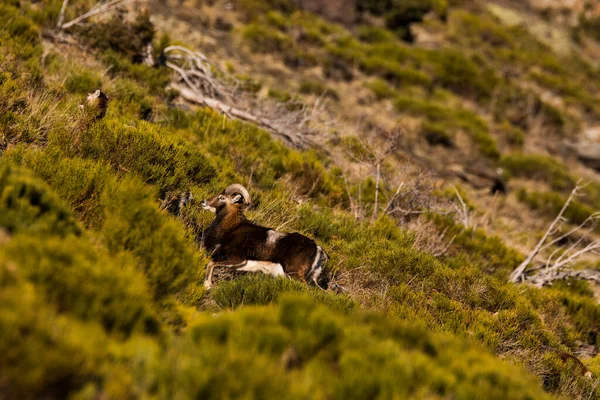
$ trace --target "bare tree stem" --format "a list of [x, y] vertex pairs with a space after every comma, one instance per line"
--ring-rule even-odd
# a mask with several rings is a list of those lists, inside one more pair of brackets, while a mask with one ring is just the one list
[[61, 7], [58, 17], [56, 28], [59, 29], [62, 27], [67, 6], [68, 6], [69, 0], [64, 0]]
[[537, 244], [533, 250], [526, 258], [511, 274], [509, 280], [514, 283], [519, 282], [522, 278], [525, 270], [542, 249], [547, 239], [553, 232], [558, 223], [563, 220], [563, 215], [566, 210], [579, 190], [582, 188], [578, 183], [572, 191], [559, 213], [550, 225], [539, 242]]
[[[145, 1], [143, 0], [113, 0], [105, 4], [98, 6], [98, 4], [91, 9], [86, 13], [66, 23], [60, 25], [60, 29], [65, 30], [79, 23], [96, 15], [104, 13], [116, 8], [119, 8], [134, 2], [139, 1]], [[66, 4], [67, 0], [63, 4], [66, 9]]]

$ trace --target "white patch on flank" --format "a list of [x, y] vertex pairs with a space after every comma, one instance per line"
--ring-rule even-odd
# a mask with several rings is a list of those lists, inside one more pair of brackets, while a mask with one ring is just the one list
[[276, 277], [285, 275], [282, 265], [278, 263], [275, 263], [264, 261], [247, 260], [246, 265], [240, 268], [237, 268], [238, 271], [253, 272], [260, 272]]
[[322, 264], [318, 265], [319, 261], [321, 261], [324, 256], [324, 252], [320, 246], [317, 246], [317, 252], [314, 260], [311, 266], [310, 273], [312, 279], [315, 284], [318, 284], [318, 279], [320, 275], [322, 272]]
[[286, 235], [284, 233], [278, 232], [274, 230], [268, 230], [267, 233], [267, 244], [273, 245], [274, 244], [280, 239]]

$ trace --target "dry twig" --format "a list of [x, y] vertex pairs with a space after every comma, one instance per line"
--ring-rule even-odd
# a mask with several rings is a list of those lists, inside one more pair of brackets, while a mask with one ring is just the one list
[[[550, 253], [545, 263], [540, 267], [525, 272], [533, 260], [539, 253], [564, 240], [584, 230], [590, 230], [596, 228], [600, 219], [600, 212], [594, 213], [579, 225], [558, 236], [554, 239], [546, 243], [551, 236], [556, 234], [561, 226], [567, 221], [563, 215], [566, 210], [583, 187], [578, 182], [565, 202], [559, 213], [549, 226], [540, 240], [535, 247], [522, 263], [511, 273], [510, 280], [515, 283], [526, 282], [539, 287], [546, 285], [551, 285], [553, 281], [570, 278], [586, 279], [600, 282], [600, 271], [590, 270], [573, 270], [566, 268], [575, 262], [582, 256], [589, 253], [597, 254], [600, 249], [600, 240], [590, 240], [589, 235], [584, 232], [580, 237], [567, 247], [559, 247]], [[583, 242], [587, 243], [582, 247]], [[557, 259], [553, 258], [558, 254]]]
[[279, 103], [275, 105], [245, 95], [239, 90], [240, 82], [222, 71], [208, 60], [205, 55], [199, 52], [195, 52], [182, 46], [168, 46], [163, 53], [167, 61], [166, 65], [179, 75], [180, 81], [172, 85], [174, 89], [178, 90], [181, 96], [188, 101], [208, 107], [231, 118], [251, 122], [273, 133], [284, 140], [287, 144], [297, 148], [305, 149], [313, 145], [309, 137], [316, 128], [328, 123], [320, 120], [325, 104], [321, 96], [312, 107], [304, 105], [293, 111], [288, 110], [289, 104]]
[[64, 17], [66, 9], [68, 5], [68, 0], [64, 0], [60, 10], [58, 19], [57, 24], [57, 29], [65, 30], [86, 20], [94, 16], [108, 12], [114, 9], [123, 7], [129, 4], [139, 1], [146, 1], [144, 0], [113, 0], [106, 3], [97, 3], [86, 13], [79, 16], [68, 22], [63, 24]]

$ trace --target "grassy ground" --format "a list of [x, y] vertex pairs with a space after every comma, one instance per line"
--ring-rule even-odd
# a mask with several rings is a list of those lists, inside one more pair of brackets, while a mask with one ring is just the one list
[[[513, 286], [505, 279], [524, 257], [484, 229], [466, 228], [448, 216], [424, 215], [434, 232], [453, 239], [443, 256], [419, 249], [418, 232], [401, 227], [393, 217], [382, 216], [373, 221], [357, 221], [348, 209], [359, 182], [346, 183], [335, 158], [319, 150], [301, 152], [289, 149], [255, 126], [229, 120], [207, 109], [186, 110], [172, 102], [176, 95], [165, 88], [171, 74], [164, 68], [151, 68], [136, 62], [136, 48], [153, 39], [157, 48], [169, 40], [154, 34], [144, 18], [126, 22], [109, 19], [75, 36], [87, 49], [42, 40], [39, 32], [53, 25], [61, 2], [42, 5], [1, 1], [0, 13], [9, 17], [0, 28], [0, 388], [7, 398], [352, 398], [595, 398], [600, 365], [595, 357], [582, 359], [594, 378], [584, 378], [581, 365], [561, 353], [599, 344], [600, 311], [589, 284], [576, 283], [545, 289]], [[418, 50], [403, 44], [389, 30], [362, 28], [355, 37], [342, 28], [317, 19], [306, 31], [307, 48], [291, 42], [288, 24], [308, 25], [308, 16], [268, 4], [251, 15], [238, 34], [258, 52], [291, 52], [287, 58], [343, 69], [344, 63], [356, 65], [360, 72], [379, 79], [373, 90], [381, 98], [391, 98], [397, 110], [449, 128], [452, 134], [464, 131], [485, 160], [503, 166], [515, 177], [534, 180], [551, 178], [551, 189], [563, 194], [574, 181], [556, 161], [505, 150], [494, 137], [496, 120], [469, 105], [491, 103], [496, 72], [476, 55], [453, 50]], [[311, 236], [331, 254], [330, 268], [348, 292], [339, 296], [287, 280], [251, 275], [222, 282], [208, 294], [201, 285], [207, 258], [197, 239], [212, 217], [193, 203], [176, 216], [158, 205], [189, 190], [197, 200], [206, 198], [234, 181], [249, 186], [256, 208], [248, 212], [257, 222]], [[98, 85], [113, 97], [107, 115], [100, 121], [92, 121], [76, 107]], [[455, 29], [482, 29], [479, 16], [460, 10], [448, 15]], [[538, 103], [548, 125], [567, 136], [569, 119]], [[515, 40], [494, 22], [485, 42], [464, 45], [494, 46]], [[405, 86], [430, 90], [431, 84], [446, 91], [413, 102], [401, 93]], [[117, 25], [124, 36], [136, 34], [136, 40], [106, 44], [101, 38]], [[292, 95], [310, 96], [329, 87], [305, 80]], [[500, 98], [495, 105], [517, 115], [518, 107]], [[466, 107], [455, 108], [464, 97]], [[530, 205], [528, 192], [521, 199]]]

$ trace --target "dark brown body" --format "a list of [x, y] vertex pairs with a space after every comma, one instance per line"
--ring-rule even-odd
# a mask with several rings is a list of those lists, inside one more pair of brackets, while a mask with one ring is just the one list
[[203, 240], [203, 245], [211, 256], [211, 262], [208, 267], [207, 276], [205, 284], [209, 288], [211, 284], [212, 271], [215, 266], [241, 267], [250, 261], [262, 262], [264, 266], [269, 264], [273, 266], [279, 264], [285, 274], [295, 279], [317, 285], [324, 265], [328, 258], [324, 250], [311, 239], [298, 233], [281, 233], [269, 228], [260, 226], [248, 220], [244, 215], [244, 211], [249, 202], [249, 196], [246, 189], [237, 184], [232, 185], [221, 194], [202, 203], [204, 209], [215, 212], [216, 216], [208, 228], [204, 231]]
[[204, 234], [204, 246], [211, 255], [212, 260], [219, 263], [225, 262], [233, 264], [241, 263], [247, 260], [267, 261], [281, 264], [285, 273], [290, 276], [299, 280], [306, 281], [310, 278], [309, 273], [317, 255], [319, 248], [314, 241], [298, 233], [280, 233], [268, 228], [257, 225], [246, 219], [244, 215], [237, 210], [219, 213]]

